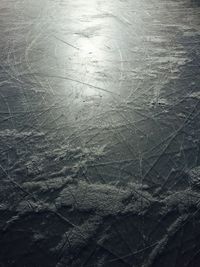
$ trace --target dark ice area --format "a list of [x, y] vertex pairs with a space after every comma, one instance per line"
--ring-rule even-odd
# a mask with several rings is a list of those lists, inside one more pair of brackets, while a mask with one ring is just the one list
[[200, 65], [200, 0], [25, 0], [0, 0], [0, 267], [184, 267], [200, 267]]

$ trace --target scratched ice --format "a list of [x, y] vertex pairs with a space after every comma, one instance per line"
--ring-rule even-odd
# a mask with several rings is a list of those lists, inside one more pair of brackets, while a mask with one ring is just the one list
[[197, 267], [200, 260], [200, 228], [199, 201], [200, 179], [200, 73], [199, 69], [200, 57], [200, 5], [198, 0], [113, 0], [109, 1], [101, 0], [42, 0], [0, 0], [0, 183], [0, 266], [31, 267], [99, 266], [174, 267]]

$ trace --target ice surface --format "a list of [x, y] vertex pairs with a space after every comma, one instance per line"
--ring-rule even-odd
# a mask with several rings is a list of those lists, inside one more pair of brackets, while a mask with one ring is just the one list
[[198, 0], [123, 0], [108, 1], [102, 0], [42, 0], [0, 0], [0, 188], [0, 266], [40, 267], [89, 266], [145, 266], [176, 266], [197, 267], [200, 261], [199, 204], [200, 174], [200, 73], [199, 69], [200, 55], [200, 6]]

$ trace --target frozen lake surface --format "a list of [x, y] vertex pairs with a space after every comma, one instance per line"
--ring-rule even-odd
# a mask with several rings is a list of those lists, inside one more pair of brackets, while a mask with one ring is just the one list
[[170, 266], [197, 267], [200, 261], [199, 200], [200, 170], [200, 2], [196, 0], [84, 0], [25, 0], [0, 0], [0, 212], [0, 266], [33, 267], [125, 266], [150, 267]]

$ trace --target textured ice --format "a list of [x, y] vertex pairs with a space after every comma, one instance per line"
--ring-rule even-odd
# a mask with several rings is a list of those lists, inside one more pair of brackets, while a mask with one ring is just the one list
[[200, 55], [200, 6], [198, 0], [109, 0], [54, 0], [0, 0], [0, 267], [87, 267], [91, 266], [114, 267], [199, 267], [200, 257], [200, 218], [199, 214], [200, 166], [200, 73], [199, 69]]

